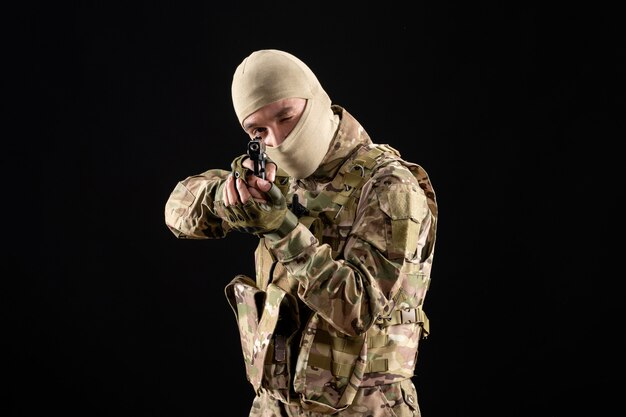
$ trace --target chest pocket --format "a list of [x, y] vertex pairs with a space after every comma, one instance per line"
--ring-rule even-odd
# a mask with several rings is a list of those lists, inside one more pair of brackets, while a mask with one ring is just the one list
[[305, 192], [306, 206], [300, 211], [294, 211], [293, 206], [297, 204], [297, 197], [290, 208], [298, 215], [300, 222], [306, 225], [321, 243], [327, 243], [331, 248], [334, 259], [341, 252], [352, 228], [362, 188], [370, 179], [374, 171], [385, 164], [395, 160], [400, 156], [399, 152], [386, 144], [371, 144], [360, 149], [355, 157], [348, 160], [341, 166], [332, 181], [319, 194], [312, 196]]

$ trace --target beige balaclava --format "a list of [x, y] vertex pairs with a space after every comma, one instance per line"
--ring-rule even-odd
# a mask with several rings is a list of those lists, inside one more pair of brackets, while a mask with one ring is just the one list
[[317, 78], [307, 65], [293, 55], [280, 50], [268, 49], [255, 51], [243, 60], [234, 73], [231, 89], [234, 108], [240, 124], [251, 114], [266, 105], [285, 98], [302, 98], [307, 100], [306, 108], [301, 118], [292, 131], [278, 147], [266, 147], [266, 154], [281, 168], [296, 179], [306, 178], [315, 171], [324, 157], [334, 136], [338, 123], [331, 109], [331, 100], [320, 84]]

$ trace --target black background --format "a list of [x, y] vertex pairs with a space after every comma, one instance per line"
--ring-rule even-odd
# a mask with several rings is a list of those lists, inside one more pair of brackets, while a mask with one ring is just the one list
[[623, 212], [617, 203], [624, 197], [622, 144], [624, 137], [624, 37], [617, 11], [600, 6], [493, 5], [421, 3], [374, 8], [361, 3], [356, 11], [339, 4], [311, 4], [296, 11], [292, 3], [226, 4], [138, 2], [117, 7], [110, 3], [80, 2], [67, 5], [28, 6], [5, 14], [5, 69], [15, 70], [4, 81], [19, 94], [5, 100], [6, 115], [17, 129], [5, 138], [5, 248], [3, 304], [7, 310], [4, 342], [9, 415], [166, 416], [246, 415], [254, 393], [246, 381], [235, 320], [223, 294], [224, 285], [238, 273], [252, 274], [254, 237], [234, 234], [221, 241], [178, 241], [164, 224], [164, 203], [177, 181], [210, 168], [228, 168], [231, 159], [245, 150], [246, 137], [239, 128], [230, 99], [230, 82], [235, 66], [254, 49], [279, 48], [297, 55], [312, 68], [335, 103], [343, 106], [359, 120], [376, 142], [391, 144], [430, 173], [440, 206], [440, 223], [431, 289], [425, 303], [433, 334], [422, 344], [415, 379], [424, 417], [480, 415], [500, 416], [601, 414], [615, 407], [623, 390]]

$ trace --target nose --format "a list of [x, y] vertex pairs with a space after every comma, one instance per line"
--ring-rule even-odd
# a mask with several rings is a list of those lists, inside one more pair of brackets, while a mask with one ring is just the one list
[[277, 146], [279, 144], [274, 133], [269, 130], [268, 130], [263, 133], [262, 138], [263, 141], [266, 146], [273, 147]]

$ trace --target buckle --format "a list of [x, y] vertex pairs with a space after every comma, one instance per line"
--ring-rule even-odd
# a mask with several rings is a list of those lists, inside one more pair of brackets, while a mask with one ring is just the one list
[[403, 309], [400, 311], [401, 315], [401, 323], [405, 324], [406, 323], [412, 323], [417, 322], [417, 309], [413, 308], [406, 308], [408, 309]]

